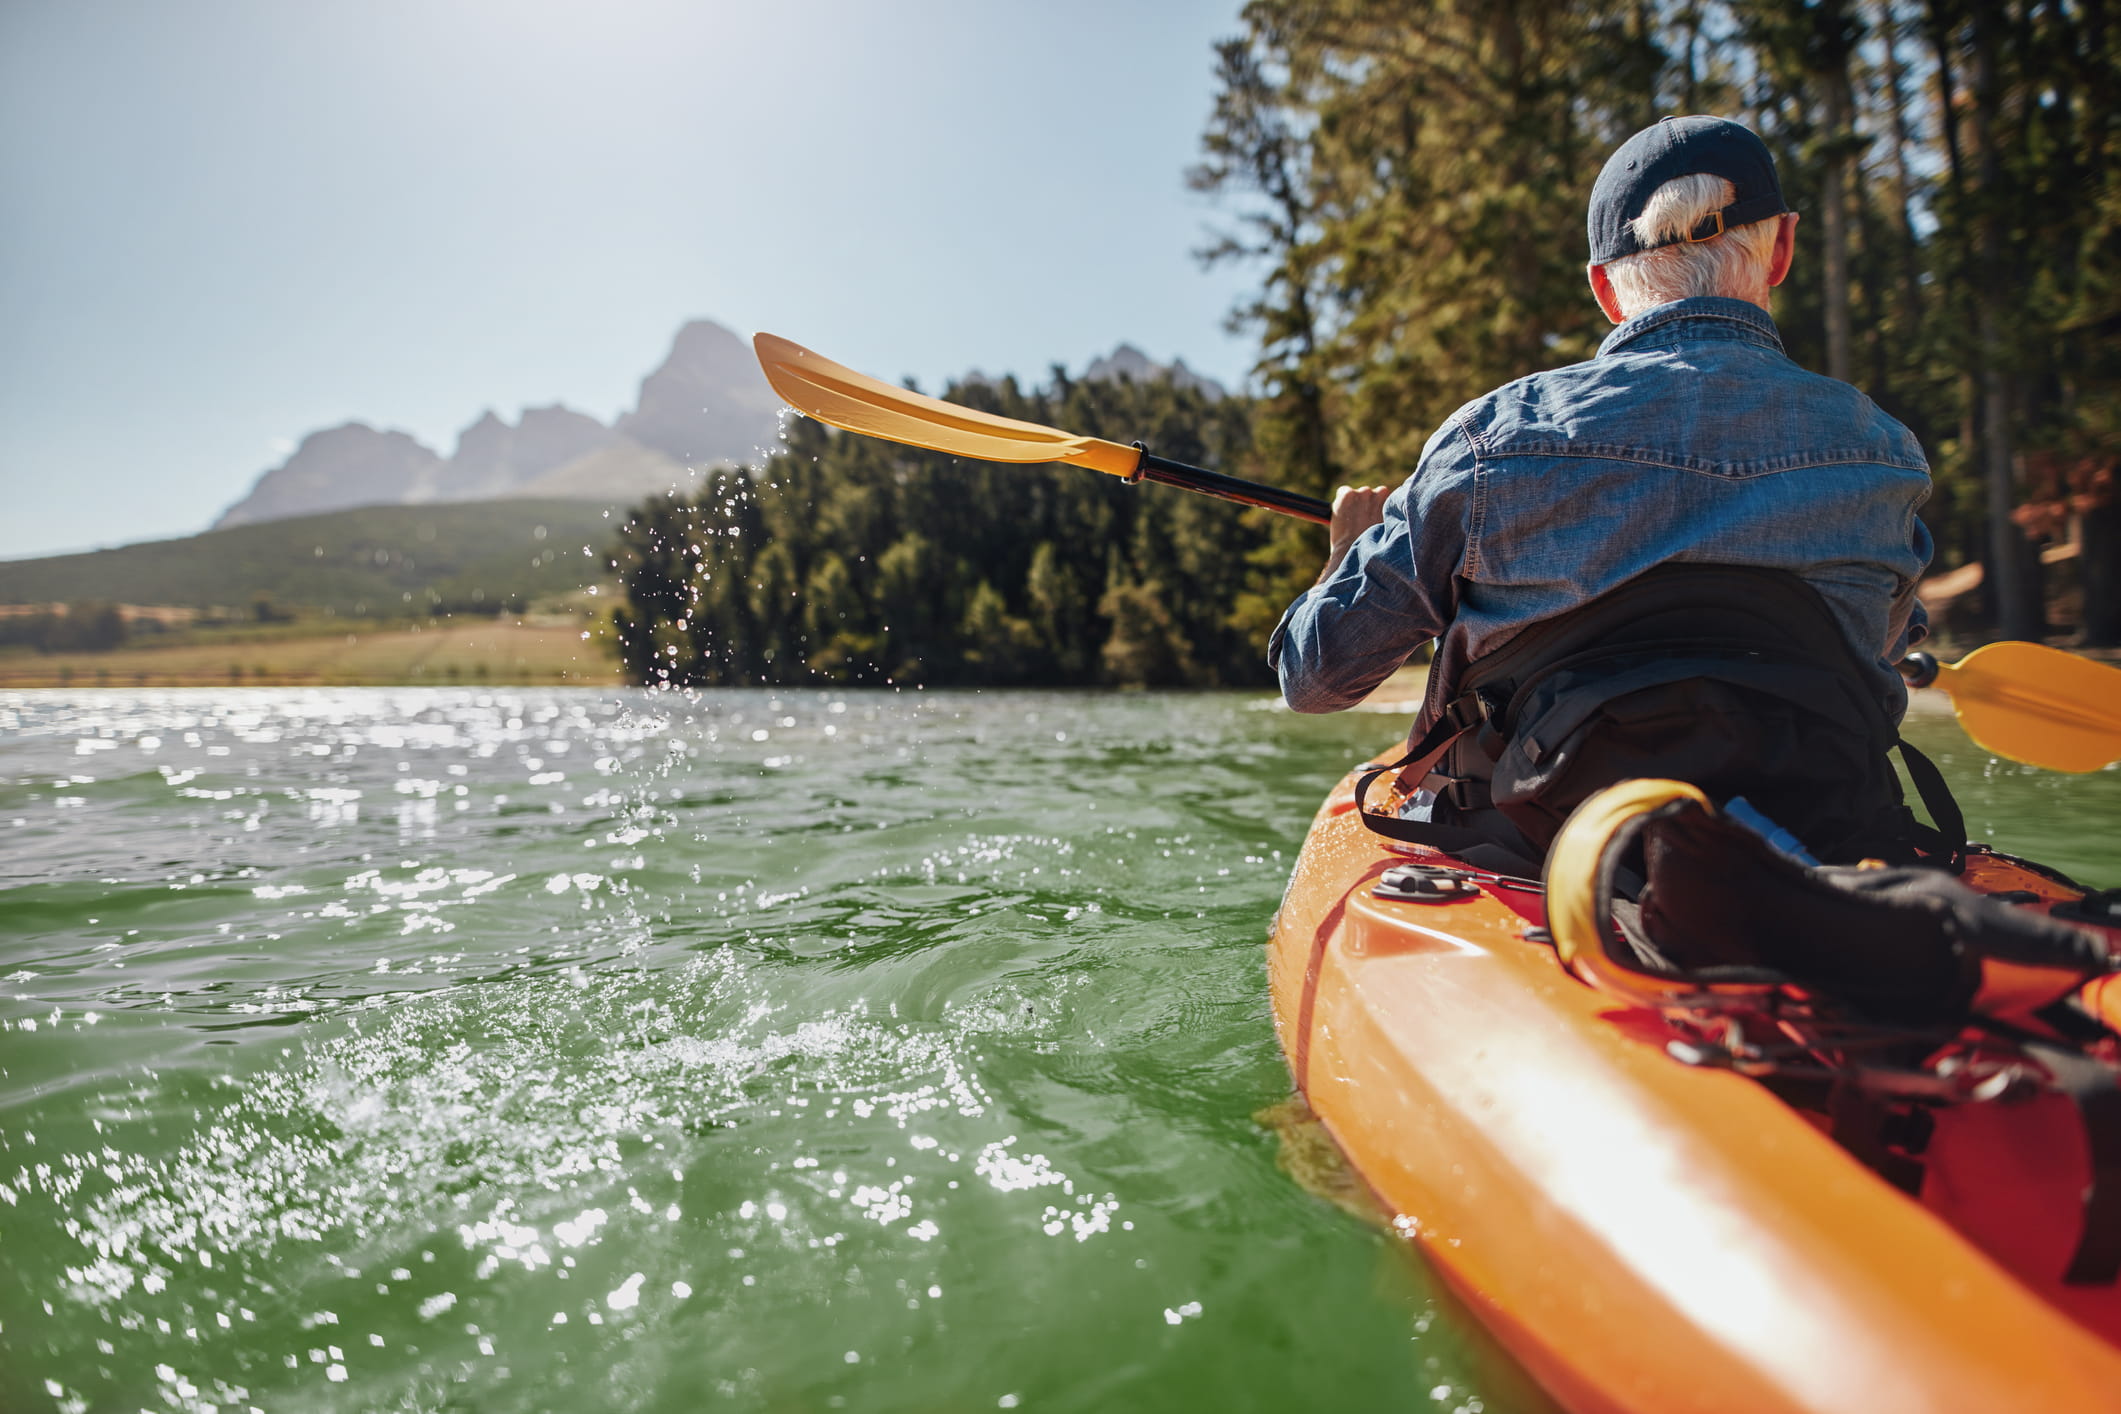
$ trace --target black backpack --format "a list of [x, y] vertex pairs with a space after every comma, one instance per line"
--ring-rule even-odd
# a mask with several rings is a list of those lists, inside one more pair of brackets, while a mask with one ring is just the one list
[[[1956, 871], [1963, 858], [1964, 820], [1935, 766], [1900, 739], [1871, 669], [1856, 657], [1827, 604], [1812, 587], [1787, 572], [1736, 566], [1675, 564], [1655, 568], [1567, 614], [1533, 625], [1469, 666], [1448, 702], [1433, 690], [1421, 718], [1428, 724], [1398, 761], [1369, 771], [1357, 786], [1363, 823], [1390, 838], [1442, 848], [1479, 867], [1533, 874], [1574, 806], [1607, 785], [1630, 778], [1663, 777], [1692, 782], [1720, 804], [1737, 795], [1793, 834], [1822, 862], [1934, 863]], [[1375, 813], [1366, 802], [1372, 782], [1390, 771], [1436, 797], [1428, 821]], [[1922, 825], [1906, 805], [1889, 755], [1896, 745], [1936, 827]]]

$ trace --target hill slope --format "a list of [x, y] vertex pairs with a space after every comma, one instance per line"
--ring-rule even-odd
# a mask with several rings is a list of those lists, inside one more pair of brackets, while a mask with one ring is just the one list
[[215, 530], [189, 537], [85, 553], [0, 563], [0, 604], [107, 600], [137, 604], [246, 607], [261, 593], [278, 605], [374, 616], [419, 612], [435, 602], [464, 606], [571, 591], [600, 578], [612, 522], [596, 502], [540, 499], [410, 506], [374, 506]]
[[694, 490], [700, 478], [696, 473], [661, 453], [621, 437], [609, 445], [546, 472], [507, 495], [514, 498], [574, 500], [600, 499], [601, 503], [637, 504], [653, 495]]

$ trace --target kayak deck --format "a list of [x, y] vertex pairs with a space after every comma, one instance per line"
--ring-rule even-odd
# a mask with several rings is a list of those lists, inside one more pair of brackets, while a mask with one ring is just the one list
[[[1900, 1192], [1832, 1140], [1822, 1123], [1733, 1071], [1680, 1064], [1663, 1049], [1675, 1035], [1664, 1015], [1580, 982], [1531, 931], [1546, 921], [1539, 890], [1492, 880], [1464, 899], [1423, 902], [1376, 897], [1370, 885], [1392, 864], [1447, 859], [1390, 848], [1353, 816], [1352, 772], [1321, 808], [1274, 923], [1269, 966], [1277, 1024], [1300, 1091], [1384, 1205], [1532, 1375], [1571, 1408], [1587, 1410], [2121, 1410], [2121, 1291], [2061, 1284], [2091, 1168], [2079, 1128], [2042, 1104], [1958, 1106], [1939, 1112], [1919, 1202]], [[1982, 856], [1968, 868], [1972, 886], [2066, 900], [2072, 891], [2010, 861]]]

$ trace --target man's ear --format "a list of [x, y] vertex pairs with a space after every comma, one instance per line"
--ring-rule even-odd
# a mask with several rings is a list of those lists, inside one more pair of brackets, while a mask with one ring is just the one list
[[1794, 236], [1800, 217], [1795, 213], [1786, 213], [1781, 219], [1770, 258], [1767, 285], [1772, 288], [1783, 283], [1791, 267], [1794, 256]]
[[1588, 281], [1599, 306], [1613, 324], [1619, 324], [1625, 321], [1618, 298], [1604, 266], [1594, 264], [1586, 266]]

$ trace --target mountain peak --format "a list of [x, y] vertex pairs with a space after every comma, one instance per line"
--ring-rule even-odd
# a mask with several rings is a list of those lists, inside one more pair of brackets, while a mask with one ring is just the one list
[[757, 463], [778, 444], [780, 401], [766, 382], [748, 343], [713, 320], [698, 319], [687, 322], [678, 332], [666, 360], [642, 381], [637, 409], [618, 418], [617, 432], [684, 464]]
[[489, 409], [459, 434], [456, 451], [436, 481], [429, 500], [475, 500], [510, 494], [549, 472], [620, 440], [616, 434], [593, 417], [556, 404], [524, 410], [514, 427]]
[[587, 499], [621, 499], [682, 481], [683, 467], [724, 463], [759, 463], [779, 442], [779, 405], [744, 339], [714, 320], [694, 319], [680, 327], [662, 364], [643, 380], [638, 408], [621, 416], [614, 427], [558, 403], [524, 408], [514, 423], [489, 408], [459, 432], [453, 454], [445, 460], [403, 432], [382, 432], [357, 421], [309, 434], [284, 462], [262, 474], [249, 493], [216, 521], [216, 528], [365, 505], [477, 500], [532, 493]]
[[1086, 381], [1099, 380], [1115, 381], [1124, 378], [1141, 384], [1164, 379], [1178, 387], [1198, 390], [1211, 402], [1227, 396], [1227, 390], [1218, 382], [1190, 370], [1181, 358], [1167, 365], [1157, 363], [1132, 343], [1121, 342], [1111, 354], [1093, 360], [1082, 375]]
[[445, 464], [437, 454], [403, 431], [379, 431], [363, 422], [351, 421], [306, 435], [285, 461], [261, 474], [249, 493], [215, 521], [215, 529], [367, 504], [392, 503], [431, 499], [435, 482]]

